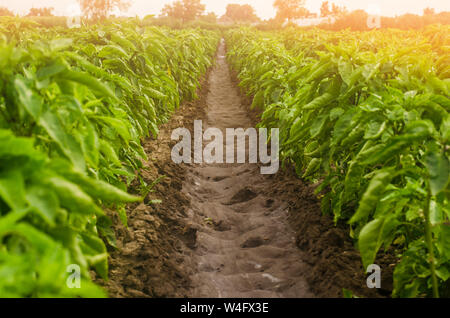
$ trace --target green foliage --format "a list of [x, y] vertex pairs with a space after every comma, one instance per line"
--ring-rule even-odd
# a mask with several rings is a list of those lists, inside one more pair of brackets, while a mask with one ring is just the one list
[[383, 31], [365, 33], [287, 30], [276, 33], [264, 33], [249, 29], [233, 30], [227, 32], [228, 58], [241, 81], [240, 85], [254, 96], [253, 107], [260, 107], [263, 111], [260, 126], [280, 128], [280, 155], [283, 160], [294, 164], [299, 175], [311, 181], [320, 183], [316, 194], [321, 193], [323, 213], [333, 213], [335, 222], [348, 222], [355, 237], [365, 266], [373, 263], [379, 250], [393, 248], [401, 259], [394, 273], [394, 296], [407, 296], [432, 295], [432, 286], [439, 285], [442, 293], [448, 282], [450, 269], [448, 234], [450, 213], [449, 168], [450, 75], [441, 61], [449, 61], [448, 37], [443, 36], [449, 29], [431, 27], [421, 32]]
[[[127, 225], [124, 203], [140, 201], [141, 198], [128, 194], [127, 189], [132, 180], [138, 177], [146, 155], [141, 143], [142, 138], [158, 135], [158, 125], [165, 123], [181, 101], [195, 98], [199, 78], [210, 65], [219, 37], [215, 32], [191, 30], [173, 31], [156, 27], [142, 29], [131, 23], [122, 23], [82, 28], [78, 30], [58, 29], [37, 30], [31, 27], [5, 28], [0, 39], [0, 291], [0, 297], [103, 297], [106, 293], [90, 281], [89, 271], [93, 269], [106, 280], [108, 275], [108, 260], [107, 245], [115, 249], [115, 239], [110, 220], [103, 212], [103, 207], [116, 207], [122, 222]], [[73, 263], [81, 268], [81, 288], [69, 289], [65, 283], [69, 275], [67, 269]]]

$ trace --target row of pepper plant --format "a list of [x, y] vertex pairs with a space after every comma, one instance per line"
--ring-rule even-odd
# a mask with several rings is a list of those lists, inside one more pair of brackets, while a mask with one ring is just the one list
[[262, 109], [260, 127], [280, 128], [280, 156], [284, 163], [294, 165], [299, 176], [317, 184], [316, 193], [321, 202], [323, 213], [332, 215], [336, 223], [348, 224], [349, 232], [360, 252], [364, 269], [375, 262], [379, 252], [393, 254], [399, 260], [395, 263], [393, 297], [408, 297], [450, 295], [450, 191], [449, 186], [450, 166], [449, 162], [450, 144], [450, 40], [447, 36], [450, 28], [446, 26], [432, 26], [420, 31], [382, 30], [363, 32], [288, 29], [280, 32], [262, 32], [252, 29], [230, 30], [227, 34], [228, 58], [233, 69], [237, 72], [241, 87], [253, 98], [253, 106]]
[[[141, 198], [127, 193], [130, 183], [137, 178], [147, 156], [142, 146], [143, 139], [158, 134], [158, 126], [166, 121], [181, 102], [195, 98], [200, 78], [212, 63], [219, 37], [215, 32], [189, 29], [176, 31], [157, 27], [142, 28], [134, 23], [109, 23], [72, 29], [59, 27], [41, 28], [20, 19], [11, 19], [0, 24], [0, 297], [106, 297], [105, 291], [91, 281], [90, 270], [94, 270], [105, 280], [108, 275], [108, 246], [116, 248], [115, 238], [110, 219], [105, 215], [105, 208], [115, 209], [126, 226], [125, 202], [140, 202]], [[73, 288], [77, 278], [77, 268], [80, 272], [80, 288]]]

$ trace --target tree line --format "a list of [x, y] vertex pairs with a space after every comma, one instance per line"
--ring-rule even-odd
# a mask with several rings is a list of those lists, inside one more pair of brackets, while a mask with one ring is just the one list
[[[336, 30], [349, 28], [353, 30], [363, 30], [367, 28], [367, 20], [368, 14], [363, 10], [357, 10], [349, 12], [346, 8], [327, 1], [322, 2], [319, 14], [311, 13], [305, 6], [305, 0], [274, 0], [273, 5], [276, 10], [276, 16], [265, 23], [269, 28], [282, 25], [286, 21], [290, 22], [300, 19], [311, 17], [335, 17], [336, 23], [319, 26], [327, 29]], [[228, 23], [252, 23], [261, 22], [254, 8], [248, 4], [228, 4], [224, 15], [220, 18], [213, 12], [206, 13], [206, 6], [199, 0], [176, 0], [170, 4], [166, 4], [161, 12], [160, 18], [167, 18], [179, 21], [182, 23], [199, 20], [211, 23], [223, 22]], [[389, 17], [381, 17], [381, 23], [383, 27], [392, 28], [420, 28], [426, 25], [435, 23], [450, 24], [450, 12], [436, 13], [432, 8], [426, 8], [422, 16], [407, 14], [393, 18]], [[96, 21], [105, 19], [116, 10], [125, 11], [131, 6], [131, 0], [77, 0], [85, 18]], [[50, 7], [31, 8], [27, 16], [36, 17], [53, 16], [54, 9]], [[6, 8], [0, 6], [0, 16], [14, 16], [13, 12]]]
[[[191, 21], [203, 16], [218, 17], [213, 13], [209, 13], [205, 14], [205, 5], [201, 3], [201, 0], [177, 0], [170, 4], [166, 4], [162, 10], [161, 15], [185, 21]], [[114, 10], [118, 9], [125, 12], [131, 5], [131, 0], [78, 0], [79, 4], [84, 16], [91, 19], [104, 19]], [[306, 0], [275, 0], [273, 5], [277, 11], [276, 20], [282, 21], [306, 17], [312, 14], [304, 6]], [[237, 22], [256, 22], [261, 20], [256, 14], [255, 10], [250, 4], [227, 4], [225, 17]], [[343, 8], [339, 7], [334, 4], [329, 9], [329, 3], [326, 1], [322, 3], [321, 12], [322, 16], [331, 15], [336, 15], [344, 12]], [[53, 16], [54, 8], [47, 7], [41, 8], [31, 8], [27, 16]], [[0, 16], [14, 16], [13, 12], [6, 8], [0, 8]]]

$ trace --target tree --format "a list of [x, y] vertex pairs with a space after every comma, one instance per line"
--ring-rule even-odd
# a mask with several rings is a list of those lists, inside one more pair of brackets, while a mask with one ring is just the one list
[[305, 17], [311, 13], [304, 7], [305, 0], [275, 0], [273, 5], [277, 10], [276, 19], [283, 21], [287, 19], [290, 20]]
[[367, 12], [363, 10], [356, 10], [348, 13], [344, 16], [338, 17], [335, 23], [331, 27], [332, 30], [341, 30], [349, 28], [355, 31], [363, 31], [368, 30], [368, 25], [367, 21], [369, 16]]
[[332, 14], [331, 13], [329, 6], [329, 2], [327, 1], [323, 1], [321, 5], [320, 12], [321, 17], [326, 17]]
[[176, 1], [172, 4], [167, 4], [163, 7], [162, 11], [162, 15], [163, 15], [177, 19], [183, 20], [184, 18], [184, 7], [182, 1]]
[[340, 7], [333, 3], [332, 5], [331, 14], [336, 17], [340, 17], [345, 15], [347, 14], [347, 10], [344, 6]]
[[184, 22], [187, 21], [191, 21], [196, 19], [202, 15], [205, 10], [205, 5], [199, 0], [178, 0], [173, 3], [165, 5], [165, 6], [162, 10], [162, 14], [172, 18], [180, 19]]
[[217, 23], [217, 15], [213, 12], [209, 12], [205, 15], [202, 15], [200, 18], [202, 21], [210, 23]]
[[27, 16], [53, 16], [52, 10], [53, 12], [54, 8], [53, 7], [50, 7], [46, 8], [31, 8]]
[[197, 18], [204, 13], [205, 9], [205, 5], [201, 3], [201, 0], [183, 0], [183, 2], [185, 10], [184, 20], [189, 21], [195, 20]]
[[14, 16], [14, 13], [8, 9], [4, 7], [0, 7], [0, 16]]
[[426, 16], [431, 15], [435, 15], [435, 10], [434, 8], [430, 8], [428, 7], [423, 10], [423, 15]]
[[225, 16], [233, 20], [233, 21], [246, 22], [254, 22], [259, 21], [259, 19], [255, 12], [254, 8], [251, 6], [247, 4], [242, 5], [236, 4], [228, 4], [226, 10]]
[[129, 8], [130, 4], [129, 0], [77, 0], [80, 4], [81, 9], [85, 17], [95, 20], [101, 20], [107, 17], [113, 10], [117, 9], [123, 11], [127, 10]]

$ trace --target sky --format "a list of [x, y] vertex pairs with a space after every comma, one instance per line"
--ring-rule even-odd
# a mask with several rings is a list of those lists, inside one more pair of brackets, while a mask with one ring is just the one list
[[[330, 2], [346, 6], [349, 10], [362, 9], [371, 11], [375, 10], [386, 16], [393, 16], [408, 13], [422, 14], [424, 8], [428, 7], [435, 8], [437, 12], [446, 11], [450, 11], [450, 0], [328, 0]], [[31, 7], [51, 7], [55, 8], [55, 14], [60, 15], [68, 15], [68, 8], [73, 8], [77, 1], [73, 0], [0, 0], [0, 7], [7, 7], [17, 13], [22, 14], [26, 14]], [[220, 16], [225, 13], [225, 9], [228, 3], [248, 4], [252, 5], [260, 18], [267, 19], [275, 16], [275, 11], [272, 5], [274, 0], [201, 0], [206, 6], [206, 12], [214, 12]], [[132, 5], [126, 15], [134, 16], [137, 15], [142, 17], [148, 14], [159, 14], [162, 8], [165, 4], [173, 2], [173, 0], [131, 0]], [[320, 12], [320, 6], [323, 0], [306, 0], [306, 7], [312, 12]]]

